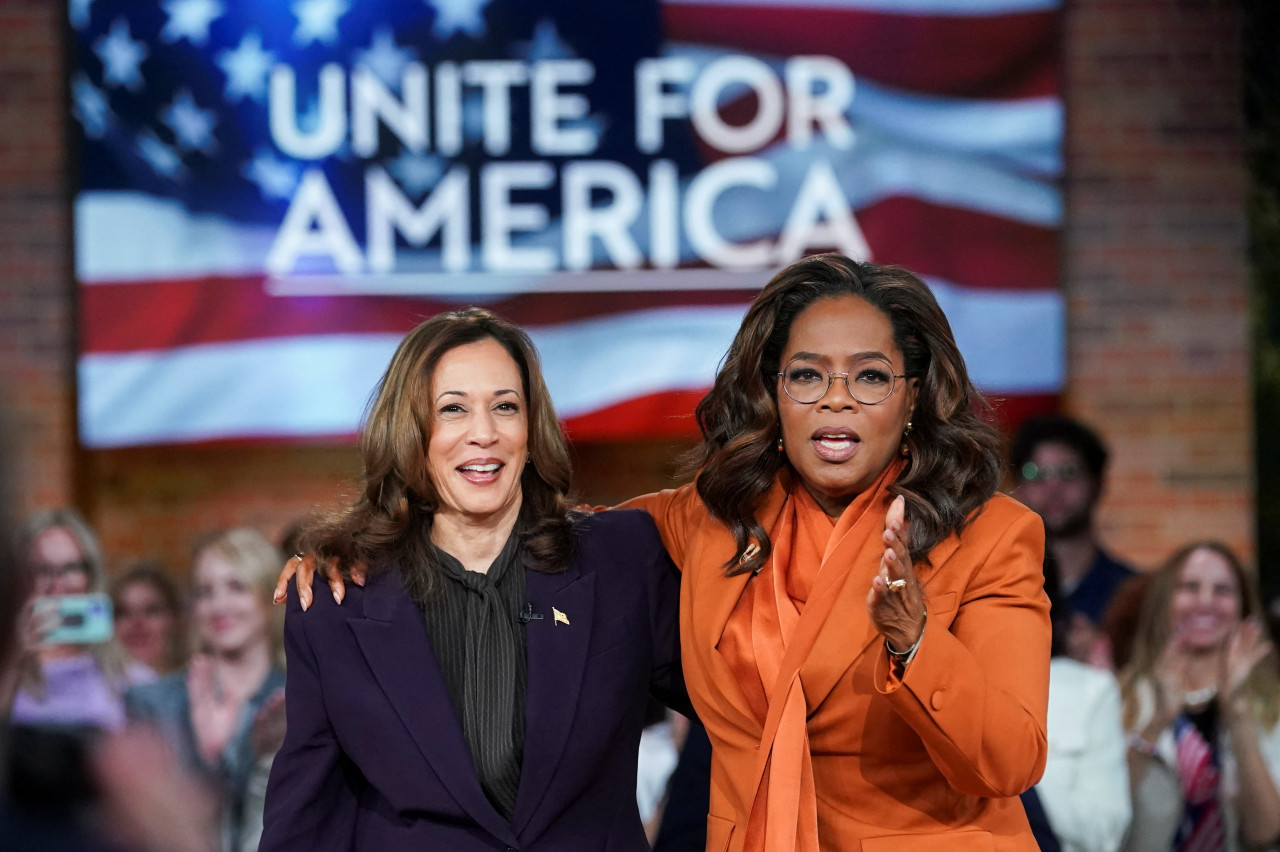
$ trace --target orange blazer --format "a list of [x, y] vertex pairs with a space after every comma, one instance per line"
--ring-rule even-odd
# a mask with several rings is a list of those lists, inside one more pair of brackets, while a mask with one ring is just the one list
[[[900, 679], [894, 675], [882, 639], [870, 621], [865, 602], [878, 563], [854, 562], [860, 542], [843, 542], [829, 559], [849, 553], [850, 570], [808, 656], [800, 663], [817, 800], [819, 841], [823, 850], [1038, 850], [1017, 796], [1038, 781], [1045, 765], [1050, 632], [1048, 601], [1043, 589], [1044, 533], [1039, 517], [1008, 496], [996, 495], [978, 511], [964, 531], [939, 543], [916, 569], [926, 595], [926, 628], [917, 654]], [[624, 505], [646, 509], [654, 517], [670, 554], [683, 573], [680, 616], [683, 666], [689, 693], [713, 745], [707, 852], [740, 852], [765, 753], [773, 744], [718, 649], [721, 633], [752, 575], [725, 576], [722, 567], [736, 550], [728, 528], [712, 518], [691, 485], [633, 499]], [[756, 516], [771, 531], [787, 497], [786, 476], [775, 482]]]

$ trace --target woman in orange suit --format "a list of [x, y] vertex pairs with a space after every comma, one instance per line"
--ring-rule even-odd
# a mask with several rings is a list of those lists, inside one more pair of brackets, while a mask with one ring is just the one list
[[799, 260], [774, 277], [754, 301], [697, 416], [703, 437], [693, 483], [628, 502], [652, 513], [674, 562], [682, 569], [681, 634], [686, 686], [713, 745], [707, 852], [815, 852], [819, 850], [1036, 850], [1018, 795], [1038, 780], [1045, 764], [1050, 627], [1042, 577], [1043, 529], [1036, 515], [996, 490], [1000, 476], [999, 435], [973, 411], [983, 401], [971, 383], [947, 321], [925, 283], [904, 269], [823, 255]]

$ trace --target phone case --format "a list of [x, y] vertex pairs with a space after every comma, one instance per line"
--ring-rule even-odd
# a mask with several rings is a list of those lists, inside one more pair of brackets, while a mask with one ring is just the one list
[[43, 644], [96, 644], [109, 640], [113, 633], [112, 605], [108, 595], [99, 592], [80, 595], [58, 595], [39, 598], [34, 603], [37, 615], [50, 610], [57, 612], [57, 623], [42, 639]]

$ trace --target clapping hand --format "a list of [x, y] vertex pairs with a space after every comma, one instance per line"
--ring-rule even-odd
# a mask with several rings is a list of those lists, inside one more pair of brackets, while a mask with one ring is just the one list
[[272, 693], [265, 701], [255, 716], [252, 727], [250, 740], [254, 755], [260, 757], [273, 754], [283, 745], [286, 729], [285, 690], [281, 688]]
[[867, 599], [868, 612], [872, 622], [894, 650], [904, 652], [913, 647], [923, 632], [925, 613], [923, 593], [916, 578], [905, 535], [905, 499], [899, 495], [893, 500], [887, 513], [883, 536], [884, 550], [881, 557], [879, 569], [872, 582]]
[[1179, 633], [1175, 632], [1161, 653], [1153, 669], [1154, 682], [1156, 691], [1156, 711], [1149, 727], [1157, 732], [1169, 726], [1182, 711], [1185, 703], [1184, 697], [1188, 689], [1188, 679], [1189, 661]]
[[1257, 620], [1249, 619], [1244, 621], [1237, 627], [1228, 640], [1222, 654], [1219, 675], [1219, 694], [1224, 703], [1234, 698], [1257, 666], [1268, 654], [1272, 649], [1272, 643], [1265, 635]]
[[220, 680], [213, 660], [205, 654], [197, 654], [189, 661], [186, 682], [190, 705], [191, 720], [199, 752], [205, 761], [211, 764], [217, 764], [222, 751], [234, 736], [240, 714], [240, 702], [235, 697], [228, 695]]

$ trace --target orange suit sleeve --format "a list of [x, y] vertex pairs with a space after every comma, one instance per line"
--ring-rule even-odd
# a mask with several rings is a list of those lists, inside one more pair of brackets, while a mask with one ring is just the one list
[[956, 576], [969, 574], [957, 593], [959, 603], [949, 627], [945, 618], [928, 615], [918, 652], [899, 678], [885, 653], [877, 665], [875, 685], [920, 737], [936, 765], [956, 791], [982, 797], [1014, 797], [1034, 785], [1043, 774], [1047, 753], [1046, 726], [1051, 631], [1048, 600], [1043, 588], [1044, 533], [1040, 518], [1007, 498], [997, 498], [1005, 504], [980, 514], [961, 535], [956, 552], [936, 569], [953, 575], [937, 585], [953, 589]]
[[669, 489], [632, 498], [614, 508], [633, 508], [645, 510], [653, 517], [665, 547], [677, 567], [683, 572], [688, 538], [697, 517], [706, 514], [693, 484], [688, 484], [675, 489]]

